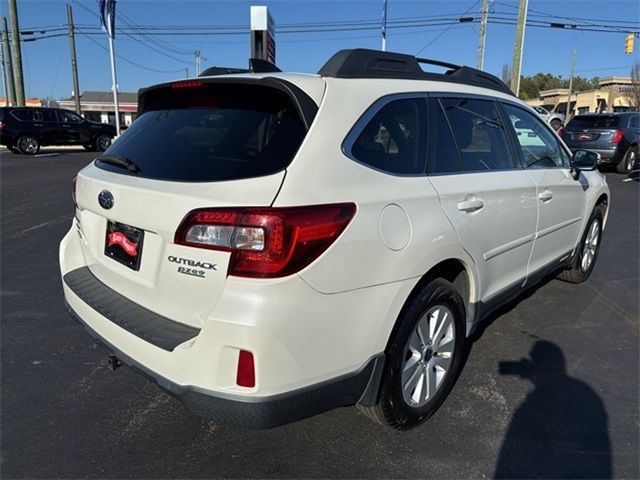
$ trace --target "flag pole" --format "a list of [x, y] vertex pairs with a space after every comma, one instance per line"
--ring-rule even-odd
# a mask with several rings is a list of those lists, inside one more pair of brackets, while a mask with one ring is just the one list
[[387, 0], [383, 0], [382, 24], [381, 28], [382, 38], [382, 51], [386, 51], [386, 34], [387, 12]]
[[120, 122], [119, 107], [117, 87], [116, 67], [115, 63], [114, 40], [111, 34], [109, 34], [109, 44], [110, 56], [112, 79], [112, 88], [115, 111], [116, 135], [119, 136], [120, 134]]

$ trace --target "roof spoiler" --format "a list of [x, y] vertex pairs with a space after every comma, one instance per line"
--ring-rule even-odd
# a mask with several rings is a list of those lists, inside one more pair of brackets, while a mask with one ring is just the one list
[[198, 76], [202, 77], [244, 73], [272, 73], [281, 72], [281, 70], [275, 65], [269, 61], [255, 58], [249, 58], [249, 69], [230, 67], [222, 67], [214, 66], [206, 69]]
[[[514, 95], [510, 88], [500, 79], [483, 71], [473, 68], [431, 59], [421, 58], [405, 54], [365, 49], [345, 49], [337, 52], [325, 63], [317, 73], [323, 77], [346, 78], [370, 78], [381, 79], [386, 78], [436, 81], [458, 83], [492, 89], [510, 95]], [[432, 65], [449, 69], [444, 73], [426, 72], [421, 68], [420, 64]]]

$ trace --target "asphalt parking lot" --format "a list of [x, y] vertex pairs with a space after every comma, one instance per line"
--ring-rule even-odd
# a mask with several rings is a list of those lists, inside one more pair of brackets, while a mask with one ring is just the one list
[[[153, 383], [123, 367], [112, 373], [104, 364], [106, 354], [64, 310], [57, 255], [59, 243], [72, 221], [71, 178], [94, 154], [66, 150], [29, 157], [0, 152], [1, 262], [1, 409], [1, 478], [209, 478], [213, 477], [326, 478], [490, 478], [494, 477], [559, 478], [573, 477], [640, 478], [639, 459], [639, 249], [640, 181], [607, 172], [612, 193], [611, 214], [594, 274], [586, 284], [574, 285], [551, 279], [493, 316], [475, 337], [465, 368], [447, 402], [427, 424], [403, 434], [381, 428], [349, 407], [268, 431], [251, 431], [217, 424], [195, 417]], [[502, 364], [528, 357], [533, 363]]]

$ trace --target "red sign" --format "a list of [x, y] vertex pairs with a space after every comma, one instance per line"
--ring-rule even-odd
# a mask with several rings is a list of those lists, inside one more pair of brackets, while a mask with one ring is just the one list
[[108, 237], [108, 246], [119, 245], [128, 255], [133, 256], [137, 256], [138, 254], [137, 250], [138, 246], [138, 242], [133, 242], [128, 239], [124, 233], [115, 231], [109, 234]]

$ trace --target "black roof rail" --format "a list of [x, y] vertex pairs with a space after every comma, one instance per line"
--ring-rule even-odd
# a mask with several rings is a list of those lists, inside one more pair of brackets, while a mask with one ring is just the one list
[[[345, 49], [337, 52], [325, 63], [317, 73], [322, 76], [340, 78], [375, 78], [382, 79], [386, 78], [399, 79], [426, 80], [457, 83], [492, 89], [510, 95], [514, 95], [510, 88], [501, 80], [493, 75], [477, 69], [465, 66], [461, 66], [441, 61], [415, 57], [411, 55], [366, 49]], [[425, 72], [419, 64], [427, 64], [447, 68], [446, 73]]]
[[255, 58], [249, 58], [249, 69], [238, 68], [234, 67], [222, 67], [214, 66], [206, 69], [198, 76], [214, 76], [230, 74], [247, 73], [270, 73], [281, 72], [281, 70], [275, 65], [269, 61]]

